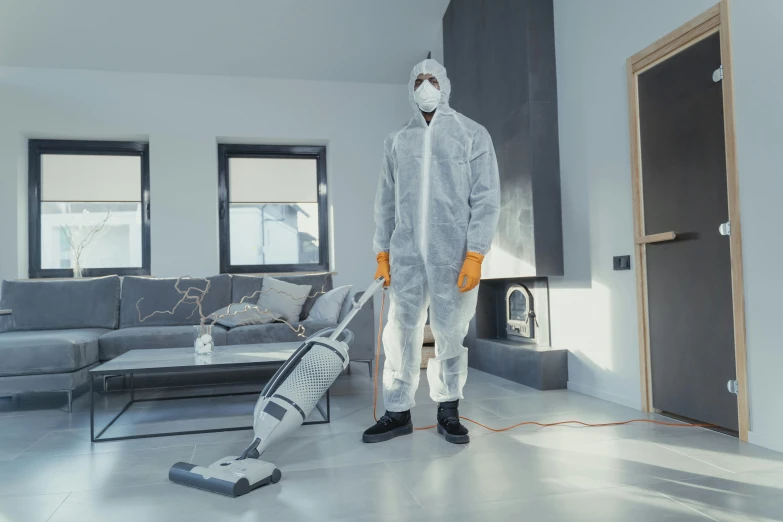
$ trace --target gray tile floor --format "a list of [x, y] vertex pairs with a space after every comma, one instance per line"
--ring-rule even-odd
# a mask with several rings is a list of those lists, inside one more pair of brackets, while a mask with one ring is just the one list
[[[362, 445], [359, 433], [372, 423], [372, 385], [364, 366], [356, 365], [354, 375], [343, 375], [333, 387], [332, 424], [303, 427], [264, 455], [283, 470], [283, 480], [236, 500], [168, 483], [166, 470], [177, 460], [205, 464], [243, 449], [251, 439], [251, 431], [242, 431], [91, 444], [89, 440], [89, 403], [86, 395], [77, 399], [73, 414], [67, 414], [63, 402], [0, 401], [0, 522], [53, 521], [277, 521], [578, 521], [783, 521], [783, 456], [707, 430], [644, 424], [598, 428], [559, 427], [542, 429], [528, 426], [498, 434], [470, 425], [472, 442], [465, 446], [451, 446], [430, 429], [378, 445]], [[476, 371], [470, 371], [461, 413], [495, 428], [526, 420], [553, 422], [574, 419], [597, 424], [643, 417], [640, 412], [568, 391], [540, 392]], [[218, 417], [221, 425], [247, 425], [256, 397], [246, 396], [145, 403], [134, 409], [109, 433], [119, 434], [210, 425]], [[432, 424], [435, 414], [423, 375], [413, 419], [416, 425]], [[122, 406], [124, 397], [117, 392], [98, 399], [99, 417], [103, 422]], [[173, 391], [150, 389], [144, 395], [169, 396]]]

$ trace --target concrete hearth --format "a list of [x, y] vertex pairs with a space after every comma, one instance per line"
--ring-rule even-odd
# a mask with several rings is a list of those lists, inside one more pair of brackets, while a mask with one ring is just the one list
[[[480, 286], [476, 315], [473, 320], [465, 343], [469, 348], [469, 366], [540, 390], [566, 389], [568, 379], [568, 363], [567, 350], [551, 348], [550, 329], [548, 281], [545, 277], [483, 280]], [[535, 312], [535, 337], [530, 339], [509, 336], [506, 331], [506, 298], [508, 289], [514, 285], [525, 285], [532, 297], [531, 307]]]

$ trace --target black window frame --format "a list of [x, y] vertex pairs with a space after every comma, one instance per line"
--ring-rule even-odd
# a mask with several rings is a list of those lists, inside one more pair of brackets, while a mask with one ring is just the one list
[[[220, 272], [234, 274], [305, 272], [328, 272], [330, 263], [329, 248], [329, 230], [326, 162], [326, 146], [223, 144], [218, 144], [218, 188]], [[319, 244], [319, 263], [247, 265], [232, 265], [230, 261], [229, 159], [234, 157], [251, 158], [277, 158], [282, 159], [301, 158], [316, 159], [318, 192]]]
[[109, 275], [150, 275], [151, 257], [150, 222], [150, 183], [149, 146], [148, 142], [132, 141], [57, 140], [30, 139], [28, 143], [28, 226], [29, 278], [66, 278], [73, 277], [73, 270], [69, 268], [63, 269], [45, 269], [41, 267], [41, 156], [45, 154], [140, 156], [141, 160], [142, 247], [142, 267], [122, 267], [82, 268], [83, 277], [97, 277]]

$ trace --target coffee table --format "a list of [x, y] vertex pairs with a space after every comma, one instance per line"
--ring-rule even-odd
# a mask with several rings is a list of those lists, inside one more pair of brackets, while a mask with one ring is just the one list
[[[165, 436], [245, 430], [252, 429], [253, 425], [238, 427], [229, 427], [184, 431], [136, 434], [124, 436], [108, 437], [102, 435], [134, 404], [144, 402], [220, 397], [253, 394], [258, 395], [260, 391], [187, 396], [135, 399], [134, 376], [138, 374], [176, 373], [196, 373], [221, 369], [265, 367], [273, 367], [282, 365], [302, 343], [298, 342], [272, 343], [215, 347], [211, 355], [195, 355], [193, 347], [157, 349], [132, 350], [94, 368], [89, 371], [90, 399], [90, 426], [92, 442], [101, 442]], [[96, 435], [94, 378], [108, 375], [128, 375], [130, 384], [130, 401]], [[319, 403], [316, 407], [323, 417], [323, 420], [305, 422], [304, 424], [324, 424], [330, 422], [330, 397], [327, 389], [325, 412]]]

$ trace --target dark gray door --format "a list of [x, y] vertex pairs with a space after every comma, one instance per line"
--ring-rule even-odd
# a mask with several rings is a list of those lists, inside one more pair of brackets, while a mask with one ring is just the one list
[[646, 245], [648, 304], [653, 406], [663, 411], [734, 430], [738, 429], [737, 397], [727, 390], [727, 381], [735, 379], [736, 369], [734, 349], [730, 251], [729, 238], [719, 234], [719, 225], [728, 220], [728, 208], [722, 94], [722, 82], [713, 80], [713, 72], [721, 66], [719, 34], [715, 34], [644, 72], [638, 76], [641, 158], [645, 231], [647, 235], [672, 231], [678, 235], [676, 241]]

